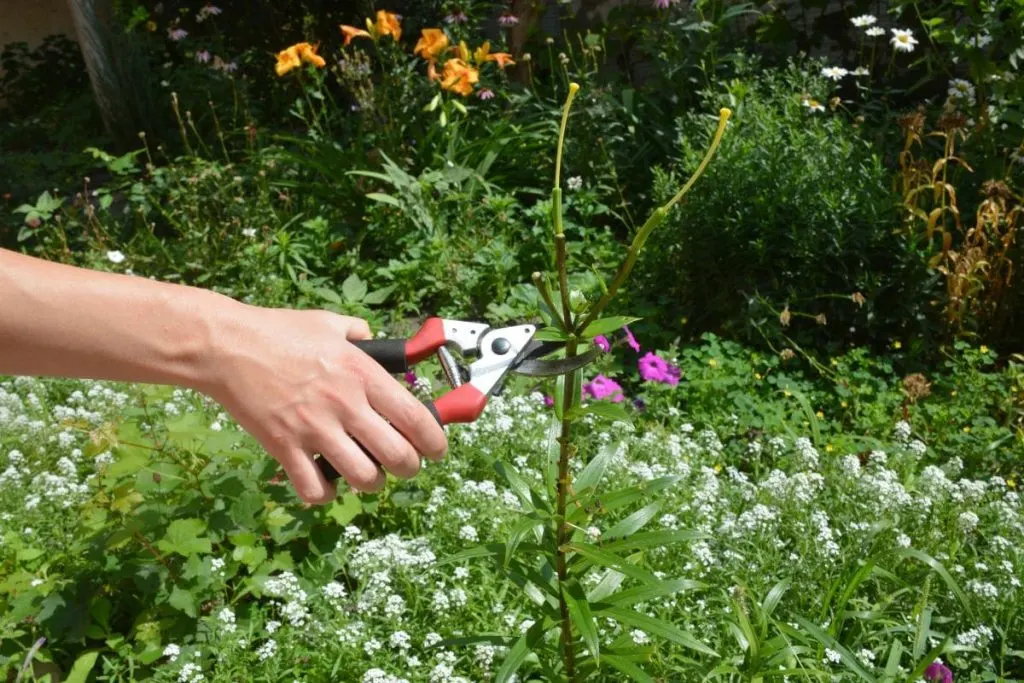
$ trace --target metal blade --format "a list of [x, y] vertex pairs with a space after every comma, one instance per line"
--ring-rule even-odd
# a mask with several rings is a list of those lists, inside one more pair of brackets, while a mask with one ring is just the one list
[[[588, 365], [601, 352], [596, 346], [586, 353], [575, 357], [555, 360], [537, 360], [532, 357], [528, 357], [517, 363], [512, 370], [520, 375], [543, 377], [562, 375]], [[527, 354], [530, 356], [547, 354]], [[550, 353], [554, 349], [546, 351]]]

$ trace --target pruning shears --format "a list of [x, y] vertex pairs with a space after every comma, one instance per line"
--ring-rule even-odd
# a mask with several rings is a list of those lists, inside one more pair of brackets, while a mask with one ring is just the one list
[[[426, 320], [415, 334], [407, 339], [377, 339], [353, 342], [391, 374], [405, 373], [413, 366], [433, 355], [437, 357], [451, 390], [436, 400], [424, 402], [441, 426], [457, 423], [472, 423], [482, 415], [490, 397], [499, 393], [510, 374], [540, 377], [558, 376], [580, 368], [590, 363], [600, 351], [596, 348], [572, 358], [544, 359], [565, 347], [565, 341], [542, 341], [535, 339], [538, 329], [536, 325], [527, 324], [498, 328], [482, 323], [432, 317]], [[336, 479], [340, 475], [325, 458], [319, 455], [315, 461], [328, 480]], [[451, 349], [456, 351], [468, 365], [459, 363]]]

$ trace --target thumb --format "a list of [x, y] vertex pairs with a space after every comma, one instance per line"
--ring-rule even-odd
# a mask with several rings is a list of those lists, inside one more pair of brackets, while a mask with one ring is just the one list
[[356, 318], [348, 318], [348, 328], [346, 331], [346, 339], [350, 341], [366, 340], [372, 338], [372, 334], [367, 320]]

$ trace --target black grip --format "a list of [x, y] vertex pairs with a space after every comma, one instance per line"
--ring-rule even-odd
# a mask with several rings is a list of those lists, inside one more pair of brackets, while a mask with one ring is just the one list
[[[327, 480], [329, 482], [338, 479], [340, 475], [329, 461], [329, 460], [321, 455], [317, 455], [314, 461]], [[443, 426], [438, 410], [432, 401], [424, 401], [424, 405], [427, 407], [438, 423]], [[380, 464], [375, 457], [366, 450], [359, 442], [354, 440], [357, 446], [359, 446], [370, 459], [380, 467]], [[383, 341], [392, 341], [390, 340], [380, 340]]]
[[353, 342], [355, 346], [372, 357], [380, 365], [391, 374], [398, 374], [406, 372], [409, 368], [406, 356], [406, 339], [373, 339]]

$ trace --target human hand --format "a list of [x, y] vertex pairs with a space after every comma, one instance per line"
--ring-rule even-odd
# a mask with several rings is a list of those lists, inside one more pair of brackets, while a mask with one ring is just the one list
[[354, 489], [365, 492], [379, 489], [386, 479], [383, 472], [360, 447], [361, 443], [383, 468], [404, 479], [416, 475], [420, 468], [420, 454], [438, 461], [448, 448], [445, 434], [428, 409], [384, 369], [350, 342], [371, 337], [366, 321], [327, 312], [263, 308], [241, 304], [231, 314], [225, 328], [212, 331], [213, 354], [208, 363], [208, 378], [199, 388], [219, 403], [280, 462], [299, 496], [308, 503], [326, 503], [337, 494], [313, 461], [313, 453], [321, 453]]

